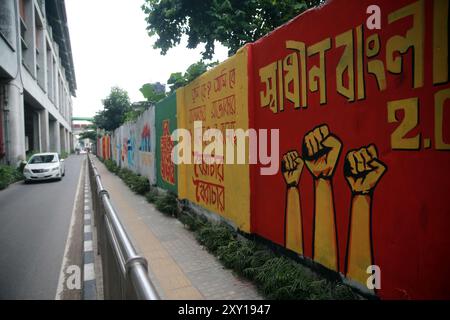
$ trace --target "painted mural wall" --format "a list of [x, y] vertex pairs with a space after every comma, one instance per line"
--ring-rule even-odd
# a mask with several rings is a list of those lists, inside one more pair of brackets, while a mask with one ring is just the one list
[[115, 130], [111, 137], [106, 136], [101, 139], [108, 137], [108, 143], [110, 147], [108, 154], [109, 158], [102, 157], [105, 159], [111, 159], [115, 161], [118, 166], [132, 170], [132, 171], [148, 178], [151, 184], [156, 184], [155, 161], [155, 145], [156, 141], [155, 126], [155, 107], [150, 107], [134, 122], [125, 123], [120, 127]]
[[[369, 265], [380, 274], [381, 287], [372, 292], [385, 299], [450, 298], [450, 282], [446, 274], [450, 267], [450, 208], [448, 200], [450, 193], [450, 93], [448, 43], [449, 35], [449, 2], [445, 0], [330, 0], [326, 5], [306, 12], [258, 41], [243, 48], [235, 55], [158, 104], [135, 123], [126, 124], [116, 130], [109, 141], [99, 140], [98, 146], [110, 143], [110, 152], [99, 148], [99, 156], [104, 157], [109, 153], [118, 165], [148, 176], [151, 182], [221, 216], [244, 232], [256, 234], [344, 276], [346, 280], [359, 287], [366, 287]], [[223, 133], [223, 141], [232, 145], [236, 154], [236, 136], [226, 136], [225, 129], [279, 129], [279, 171], [274, 175], [261, 175], [262, 164], [227, 164], [225, 155], [223, 165], [195, 164], [173, 165], [170, 160], [172, 148], [176, 143], [169, 139], [176, 128], [188, 130], [194, 138], [191, 144], [193, 158], [203, 158], [203, 154], [195, 152], [196, 133], [203, 133], [209, 128], [219, 128]], [[381, 8], [381, 30], [367, 28], [367, 9], [372, 4]], [[202, 127], [195, 128], [195, 121], [202, 121]]]
[[120, 147], [120, 145], [118, 149], [118, 143], [119, 139], [118, 138], [118, 129], [116, 129], [111, 136], [111, 160], [112, 160], [117, 164], [115, 165], [120, 165], [119, 161], [117, 160], [119, 159]]
[[176, 99], [176, 94], [173, 94], [162, 101], [156, 104], [155, 109], [156, 149], [156, 177], [157, 185], [162, 188], [170, 191], [176, 194], [178, 193], [178, 187], [177, 166], [171, 161], [171, 154], [174, 144], [174, 142], [170, 139], [173, 132], [177, 127], [177, 119], [176, 114], [177, 110]]
[[137, 145], [136, 145], [138, 173], [149, 178], [149, 180], [152, 185], [156, 184], [155, 160], [156, 144], [155, 115], [155, 107], [151, 107], [150, 109], [146, 110], [142, 116], [138, 120], [136, 124], [137, 136]]
[[[195, 154], [194, 145], [196, 135], [202, 141], [202, 134], [210, 128], [215, 128], [221, 130], [224, 143], [234, 144], [234, 137], [226, 136], [226, 129], [248, 129], [248, 103], [247, 48], [243, 48], [235, 55], [201, 76], [185, 87], [177, 91], [177, 117], [178, 127], [189, 130], [193, 138], [191, 142], [193, 160], [200, 159], [201, 164], [184, 164], [178, 166], [178, 194], [180, 198], [189, 200], [211, 211], [220, 215], [242, 230], [248, 232], [250, 231], [250, 198], [249, 166], [240, 164], [226, 164], [227, 160], [225, 156], [221, 164], [206, 164], [201, 152]], [[201, 121], [201, 127], [194, 129], [195, 121]], [[201, 141], [199, 142], [204, 148], [207, 143]]]
[[[308, 11], [254, 44], [252, 60], [254, 89], [250, 102], [250, 114], [257, 128], [280, 128], [280, 173], [273, 176], [259, 176], [259, 166], [251, 166], [252, 231], [313, 260], [363, 285], [368, 280], [367, 268], [372, 265], [380, 267], [381, 289], [375, 292], [382, 298], [450, 298], [450, 283], [445, 274], [450, 268], [450, 208], [448, 200], [450, 193], [450, 89], [448, 74], [448, 25], [449, 3], [441, 0], [351, 1], [334, 0], [321, 8]], [[367, 7], [374, 4], [381, 8], [381, 30], [369, 30], [365, 25]]]
[[110, 159], [111, 155], [110, 150], [111, 141], [110, 139], [110, 135], [107, 134], [97, 139], [97, 156], [98, 156], [105, 160]]

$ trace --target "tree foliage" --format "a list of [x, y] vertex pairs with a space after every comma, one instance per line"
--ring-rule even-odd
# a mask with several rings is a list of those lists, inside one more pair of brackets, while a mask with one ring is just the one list
[[153, 48], [160, 49], [162, 54], [166, 54], [169, 49], [179, 44], [183, 35], [188, 37], [187, 48], [195, 48], [200, 44], [205, 43], [203, 58], [210, 59], [214, 52], [214, 42], [217, 41], [229, 48], [229, 55], [233, 54], [246, 43], [254, 41], [311, 7], [316, 6], [325, 0], [145, 0], [142, 9], [146, 15], [147, 29], [150, 36], [158, 36]]
[[156, 83], [147, 83], [145, 84], [139, 89], [142, 94], [148, 103], [155, 104], [166, 97], [165, 86], [158, 82]]
[[152, 105], [154, 104], [146, 101], [140, 101], [142, 102], [137, 102], [132, 104], [131, 108], [132, 109], [125, 113], [124, 118], [124, 122], [133, 122], [137, 120], [137, 119]]
[[124, 118], [124, 122], [134, 121], [147, 110], [150, 106], [154, 105], [158, 102], [163, 99], [167, 96], [165, 89], [165, 85], [164, 85], [159, 82], [154, 83], [146, 83], [139, 89], [142, 94], [146, 100], [146, 101], [135, 102], [131, 104], [130, 110], [125, 113]]
[[112, 131], [119, 127], [124, 122], [126, 113], [131, 110], [131, 105], [129, 97], [127, 91], [124, 90], [118, 87], [113, 87], [110, 93], [102, 102], [104, 106], [104, 109], [96, 114], [93, 121], [95, 125], [99, 128], [104, 129], [108, 131]]
[[172, 92], [181, 87], [186, 85], [210, 69], [218, 64], [218, 62], [206, 63], [202, 60], [201, 60], [189, 66], [184, 74], [180, 72], [174, 73], [171, 74], [167, 82]]
[[86, 139], [91, 139], [89, 140], [96, 141], [97, 139], [97, 135], [96, 131], [85, 131], [81, 133], [80, 133], [79, 137], [79, 141]]

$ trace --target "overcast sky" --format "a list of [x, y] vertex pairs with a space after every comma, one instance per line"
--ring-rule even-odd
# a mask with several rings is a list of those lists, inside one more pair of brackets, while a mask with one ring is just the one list
[[[93, 116], [95, 112], [102, 109], [101, 99], [105, 98], [109, 93], [112, 86], [118, 86], [128, 91], [131, 101], [140, 101], [144, 99], [138, 89], [145, 83], [158, 82], [165, 83], [172, 72], [184, 72], [189, 65], [198, 61], [201, 57], [202, 48], [191, 50], [185, 48], [185, 43], [181, 43], [178, 47], [170, 50], [165, 57], [160, 55], [160, 51], [151, 48], [155, 39], [148, 36], [146, 30], [145, 16], [140, 8], [144, 0], [66, 0], [66, 8], [77, 83], [77, 97], [73, 99], [74, 103], [73, 116]], [[221, 46], [216, 49], [214, 60], [223, 61], [227, 56], [227, 49]]]

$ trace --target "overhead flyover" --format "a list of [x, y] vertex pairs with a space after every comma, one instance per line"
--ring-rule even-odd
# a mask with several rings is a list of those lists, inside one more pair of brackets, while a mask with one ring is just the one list
[[88, 117], [72, 117], [72, 120], [75, 121], [88, 121], [93, 122], [93, 118], [91, 117], [92, 118]]

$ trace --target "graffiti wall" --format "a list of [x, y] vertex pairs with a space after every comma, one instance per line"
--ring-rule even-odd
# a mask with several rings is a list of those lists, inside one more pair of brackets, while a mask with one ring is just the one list
[[155, 147], [156, 143], [155, 124], [155, 107], [151, 107], [143, 113], [143, 114], [138, 120], [136, 124], [137, 144], [136, 143], [137, 160], [137, 172], [144, 176], [148, 177], [150, 182], [152, 185], [156, 184], [155, 159]]
[[[193, 138], [191, 142], [193, 162], [199, 160], [200, 164], [183, 164], [178, 167], [178, 197], [187, 199], [227, 219], [243, 231], [249, 232], [250, 228], [249, 187], [249, 165], [227, 164], [226, 157], [222, 158], [223, 164], [208, 164], [204, 160], [202, 151], [196, 153], [194, 146], [196, 140], [203, 148], [206, 144], [202, 139], [204, 133], [211, 128], [219, 129], [222, 133], [223, 142], [233, 145], [234, 137], [226, 136], [226, 129], [240, 128], [246, 130], [248, 126], [248, 107], [247, 50], [245, 47], [235, 55], [195, 80], [185, 87], [177, 91], [177, 116], [178, 128], [188, 129]], [[212, 157], [221, 157], [224, 155], [212, 154]], [[199, 127], [195, 127], [196, 122], [201, 122]]]
[[[155, 112], [154, 107], [151, 107], [138, 118], [136, 122], [129, 122], [124, 124], [115, 130], [112, 136], [108, 138], [108, 144], [110, 148], [108, 152], [109, 157], [103, 159], [111, 159], [115, 161], [118, 166], [129, 169], [148, 178], [151, 184], [156, 184], [155, 163]], [[106, 136], [101, 139], [105, 139]]]
[[[252, 60], [254, 87], [249, 106], [256, 128], [280, 129], [280, 170], [278, 175], [264, 176], [259, 174], [259, 165], [251, 167], [252, 213], [252, 231], [313, 260], [365, 286], [368, 278], [367, 267], [378, 265], [381, 277], [381, 289], [375, 291], [381, 298], [432, 298], [450, 296], [449, 282], [441, 271], [450, 270], [450, 212], [448, 199], [450, 187], [450, 89], [448, 74], [448, 1], [403, 0], [391, 1], [341, 1], [335, 0], [320, 8], [308, 11], [254, 44]], [[381, 8], [381, 30], [370, 30], [366, 27], [367, 7], [374, 4]]]
[[177, 109], [176, 102], [176, 95], [173, 94], [155, 105], [155, 118], [156, 140], [155, 149], [156, 147], [156, 177], [157, 185], [162, 188], [170, 191], [174, 193], [178, 193], [177, 178], [177, 166], [171, 161], [171, 154], [174, 144], [174, 143], [171, 139], [171, 135], [177, 127], [177, 122], [176, 113]]
[[[127, 123], [116, 130], [112, 136], [99, 139], [98, 156], [112, 158], [119, 165], [147, 176], [151, 182], [221, 216], [244, 232], [256, 234], [344, 276], [347, 282], [367, 290], [369, 276], [376, 275], [375, 288], [368, 288], [381, 298], [414, 299], [450, 297], [450, 283], [446, 274], [450, 267], [450, 207], [447, 199], [450, 195], [450, 95], [448, 43], [449, 35], [449, 2], [445, 0], [330, 0], [323, 6], [307, 11], [256, 42], [246, 46], [235, 55], [148, 110], [136, 123]], [[259, 130], [257, 152], [260, 163], [249, 165], [249, 140], [245, 139], [246, 164], [236, 164], [224, 152], [204, 153], [215, 137], [209, 136], [207, 129], [220, 129], [220, 140], [236, 154], [239, 141], [237, 134], [227, 134], [226, 129]], [[189, 150], [185, 149], [195, 163], [174, 165], [171, 160], [172, 148], [178, 144], [170, 138], [176, 128], [190, 133]], [[373, 4], [380, 8], [380, 29], [369, 28], [367, 8]], [[260, 165], [263, 153], [277, 160], [278, 167], [274, 174], [262, 174], [268, 165]], [[261, 130], [272, 135], [278, 129], [279, 145], [266, 136], [267, 147], [261, 139]], [[205, 158], [223, 159], [223, 164], [208, 164]]]
[[110, 136], [109, 135], [105, 135], [102, 137], [97, 139], [97, 156], [99, 156], [101, 158], [106, 160], [111, 158], [110, 148], [111, 142]]
[[111, 146], [111, 148], [114, 149], [113, 156], [114, 154], [113, 158], [116, 162], [116, 163], [120, 168], [124, 164], [123, 149], [124, 151], [127, 147], [126, 143], [124, 147], [122, 137], [123, 126], [117, 128], [114, 132], [112, 141], [114, 141], [114, 145]]
[[118, 165], [119, 165], [118, 160], [119, 157], [118, 156], [120, 152], [120, 149], [117, 148], [118, 135], [117, 132], [119, 130], [115, 130], [111, 136], [111, 160], [112, 160]]
[[110, 145], [111, 136], [109, 135], [107, 135], [103, 137], [103, 153], [104, 159], [109, 159], [111, 158]]

